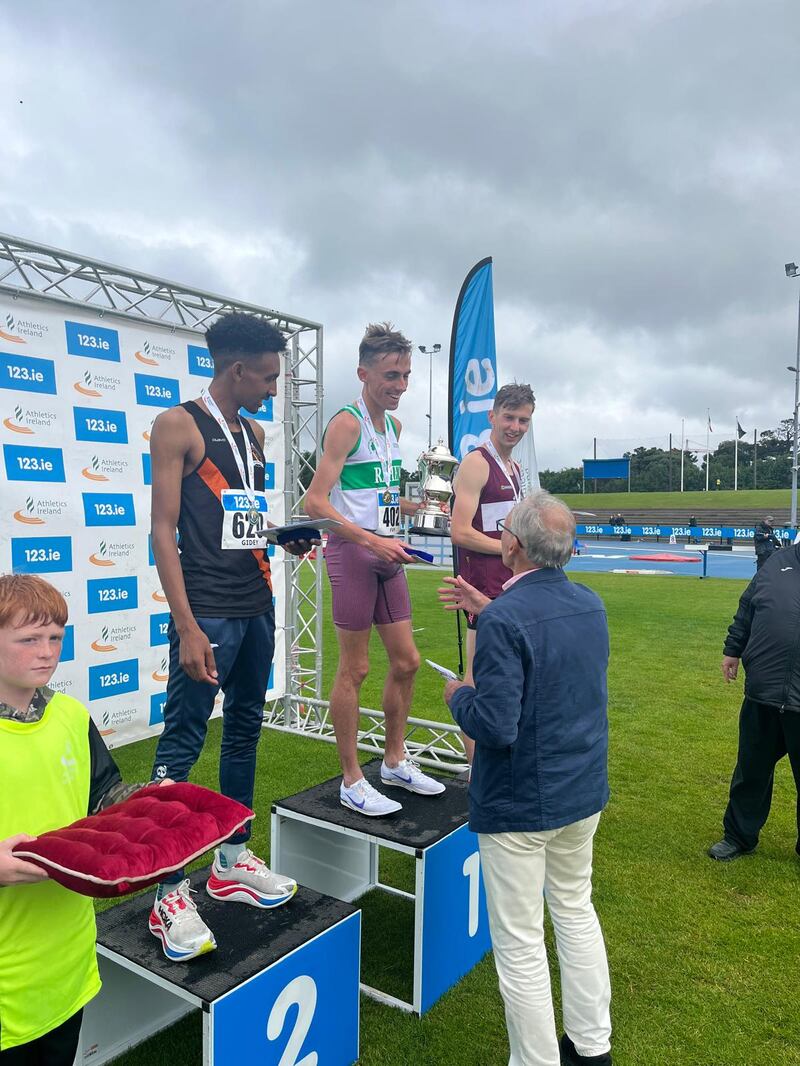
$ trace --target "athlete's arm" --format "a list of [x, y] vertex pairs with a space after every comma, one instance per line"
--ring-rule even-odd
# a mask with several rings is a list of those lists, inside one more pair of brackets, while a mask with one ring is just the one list
[[482, 454], [476, 450], [468, 454], [459, 466], [454, 483], [455, 501], [452, 509], [451, 522], [451, 538], [454, 545], [484, 554], [501, 556], [500, 540], [492, 538], [473, 528], [472, 523], [480, 505], [480, 496], [488, 480], [489, 474], [489, 466]]
[[186, 412], [178, 407], [159, 414], [154, 423], [151, 435], [152, 494], [151, 515], [152, 549], [158, 573], [180, 641], [180, 664], [192, 679], [218, 685], [213, 651], [207, 638], [194, 619], [187, 596], [175, 538], [179, 513], [185, 461], [191, 445], [190, 428]]
[[367, 548], [382, 559], [397, 562], [414, 562], [413, 558], [405, 554], [403, 541], [378, 536], [345, 519], [330, 503], [329, 495], [340, 476], [346, 459], [357, 442], [360, 430], [357, 418], [346, 411], [342, 411], [331, 420], [325, 436], [324, 449], [313, 478], [303, 502], [304, 509], [311, 519], [331, 518], [342, 524], [335, 530], [338, 536]]

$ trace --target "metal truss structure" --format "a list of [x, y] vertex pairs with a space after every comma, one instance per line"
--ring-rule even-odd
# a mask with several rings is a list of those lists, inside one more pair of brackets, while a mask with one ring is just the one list
[[207, 328], [216, 316], [233, 310], [244, 311], [264, 317], [288, 336], [310, 330], [322, 334], [319, 324], [266, 308], [233, 300], [71, 253], [0, 234], [0, 288], [16, 296], [36, 297], [89, 306], [98, 311], [101, 317], [107, 314], [136, 318], [158, 324], [199, 331]]
[[[15, 298], [24, 297], [89, 307], [102, 317], [130, 319], [202, 333], [217, 316], [232, 311], [245, 311], [267, 319], [287, 337], [286, 385], [284, 410], [285, 456], [285, 512], [287, 519], [300, 514], [301, 475], [313, 467], [309, 457], [317, 453], [322, 427], [322, 325], [308, 320], [192, 288], [75, 254], [0, 234], [0, 290]], [[277, 702], [288, 716], [293, 695], [302, 690], [321, 696], [322, 562], [318, 557], [301, 562], [286, 554], [286, 586], [288, 601], [286, 642], [286, 696]]]
[[[286, 470], [284, 495], [286, 519], [302, 516], [302, 498], [322, 447], [322, 411], [323, 327], [318, 323], [196, 289], [0, 233], [0, 290], [11, 295], [90, 307], [102, 317], [133, 319], [202, 333], [219, 314], [241, 310], [264, 317], [282, 331], [288, 342], [284, 419]], [[287, 608], [285, 696], [266, 705], [265, 727], [335, 742], [327, 701], [322, 700], [322, 552], [301, 560], [285, 555]], [[409, 717], [407, 739], [409, 754], [428, 766], [457, 770], [465, 768], [464, 748], [456, 726]], [[376, 754], [383, 754], [384, 718], [382, 711], [363, 709], [358, 748]]]
[[[468, 765], [460, 732], [455, 725], [409, 716], [405, 738], [406, 749], [414, 760], [429, 767], [459, 772], [466, 770]], [[335, 734], [329, 711], [329, 701], [315, 698], [294, 697], [291, 704], [290, 716], [287, 720], [273, 712], [266, 723], [271, 728], [335, 743]], [[383, 755], [385, 742], [385, 717], [382, 711], [360, 707], [361, 720], [358, 736], [358, 749], [375, 755]]]

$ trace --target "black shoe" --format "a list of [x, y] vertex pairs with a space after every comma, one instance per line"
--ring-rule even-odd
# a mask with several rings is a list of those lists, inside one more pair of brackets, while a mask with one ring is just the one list
[[612, 1060], [611, 1053], [609, 1052], [594, 1056], [585, 1056], [578, 1054], [572, 1041], [566, 1033], [562, 1035], [560, 1046], [561, 1062], [562, 1066], [598, 1066], [612, 1066]]
[[731, 861], [743, 855], [751, 853], [754, 849], [752, 848], [744, 848], [725, 839], [724, 839], [710, 846], [707, 852], [708, 856], [714, 860], [724, 862]]

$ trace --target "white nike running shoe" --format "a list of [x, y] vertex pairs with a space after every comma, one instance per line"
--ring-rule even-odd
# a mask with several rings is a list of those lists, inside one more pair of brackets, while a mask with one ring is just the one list
[[340, 786], [340, 801], [342, 805], [367, 816], [376, 817], [392, 814], [402, 809], [402, 805], [378, 792], [366, 779], [362, 778], [347, 788], [343, 781]]
[[381, 766], [380, 776], [382, 784], [389, 786], [398, 786], [417, 794], [429, 796], [438, 795], [445, 791], [445, 786], [442, 782], [423, 773], [418, 766], [409, 758], [405, 758], [395, 767], [389, 767], [384, 760]]
[[215, 857], [206, 887], [209, 895], [216, 900], [240, 902], [260, 908], [274, 908], [287, 903], [297, 891], [297, 883], [291, 878], [270, 871], [265, 862], [244, 847], [233, 866], [222, 866], [220, 859], [220, 849], [215, 850]]
[[217, 945], [213, 934], [201, 918], [191, 897], [188, 877], [155, 903], [149, 917], [149, 930], [160, 939], [165, 956], [172, 961], [186, 961], [216, 949]]

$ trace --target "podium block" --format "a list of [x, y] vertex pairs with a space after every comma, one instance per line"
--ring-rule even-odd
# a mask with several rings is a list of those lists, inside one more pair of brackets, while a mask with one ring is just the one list
[[[370, 889], [382, 889], [414, 900], [414, 963], [413, 996], [411, 1003], [362, 983], [362, 990], [380, 1001], [422, 1015], [490, 950], [491, 945], [477, 838], [467, 827], [467, 781], [447, 778], [443, 795], [425, 798], [397, 788], [385, 790], [404, 805], [402, 811], [384, 818], [370, 818], [340, 806], [338, 777], [275, 803], [272, 809], [272, 865], [318, 891], [351, 903]], [[382, 883], [379, 877], [379, 848], [387, 848], [415, 857], [415, 892], [410, 894]], [[380, 759], [362, 766], [367, 779], [379, 789]]]
[[239, 1066], [242, 1046], [259, 1066], [350, 1066], [358, 1060], [359, 1045], [360, 912], [348, 904], [301, 886], [291, 902], [272, 911], [213, 900], [204, 892], [208, 869], [192, 874], [191, 887], [203, 893], [197, 898], [203, 918], [215, 934], [218, 950], [181, 964], [165, 959], [159, 942], [146, 928], [152, 901], [150, 892], [98, 914], [98, 951], [103, 989], [86, 1009], [77, 1064], [104, 1064], [197, 1007], [203, 1011], [203, 1066]]

